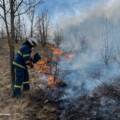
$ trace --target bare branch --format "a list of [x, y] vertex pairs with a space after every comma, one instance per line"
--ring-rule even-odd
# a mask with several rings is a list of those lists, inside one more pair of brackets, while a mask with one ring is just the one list
[[38, 16], [38, 19], [36, 25], [37, 29], [37, 33], [40, 38], [41, 43], [43, 46], [46, 45], [48, 38], [48, 25], [49, 27], [48, 21], [47, 12], [45, 11], [41, 13], [43, 14], [40, 16]]
[[21, 0], [17, 6], [14, 12], [16, 13], [23, 2], [23, 0]]
[[[22, 2], [27, 6], [29, 6], [30, 5], [30, 3], [25, 1]], [[44, 0], [39, 0], [38, 3], [39, 5], [39, 2], [44, 3]], [[34, 0], [33, 3], [31, 3], [32, 5], [33, 4], [36, 2]]]
[[4, 16], [0, 14], [0, 19], [1, 17], [4, 21], [5, 20]]
[[0, 8], [4, 9], [2, 4], [0, 4]]
[[[43, 1], [39, 0], [38, 2], [30, 6], [25, 10], [22, 12], [18, 14], [21, 15], [22, 15], [26, 13], [32, 8], [37, 6], [38, 5], [43, 3]], [[19, 15], [14, 15], [17, 16]]]

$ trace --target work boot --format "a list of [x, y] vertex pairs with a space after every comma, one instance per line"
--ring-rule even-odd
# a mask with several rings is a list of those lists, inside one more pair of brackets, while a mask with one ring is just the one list
[[23, 91], [27, 91], [30, 90], [30, 85], [28, 84], [23, 84]]
[[13, 92], [13, 97], [20, 98], [21, 96], [21, 89], [19, 88], [15, 88]]

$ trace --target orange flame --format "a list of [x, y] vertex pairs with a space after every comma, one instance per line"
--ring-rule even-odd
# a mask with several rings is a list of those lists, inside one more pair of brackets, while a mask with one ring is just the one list
[[54, 75], [49, 75], [48, 78], [48, 86], [51, 87], [55, 87], [61, 83], [64, 82], [60, 80], [55, 78]]
[[[34, 66], [35, 69], [39, 72], [45, 74], [47, 74], [48, 78], [48, 85], [49, 87], [53, 87], [58, 86], [56, 85], [60, 83], [60, 80], [57, 80], [54, 75], [50, 75], [51, 71], [51, 69], [49, 65], [48, 66], [47, 61], [43, 60], [41, 60], [37, 62]], [[55, 56], [48, 61], [58, 61], [59, 56], [65, 55], [63, 54], [65, 53], [61, 50], [57, 48], [51, 48], [52, 52], [52, 54]]]
[[53, 54], [56, 55], [61, 56], [64, 52], [61, 50], [57, 48], [53, 49]]
[[35, 65], [34, 63], [34, 67], [38, 72], [45, 73], [50, 73], [50, 67], [48, 66], [46, 61], [42, 60], [38, 61]]
[[55, 79], [53, 75], [49, 75], [48, 78], [48, 86], [53, 87], [56, 85]]

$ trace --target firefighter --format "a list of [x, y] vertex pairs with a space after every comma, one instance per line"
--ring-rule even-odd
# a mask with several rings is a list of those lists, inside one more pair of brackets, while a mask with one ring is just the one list
[[22, 90], [24, 91], [28, 91], [30, 88], [29, 77], [28, 70], [28, 66], [32, 68], [34, 63], [35, 63], [41, 59], [41, 56], [37, 53], [32, 52], [34, 51], [34, 46], [35, 48], [38, 44], [38, 42], [36, 38], [30, 38], [25, 42], [23, 43], [20, 49], [17, 53], [13, 62], [15, 73], [15, 79], [13, 93], [13, 97], [21, 97], [22, 91]]

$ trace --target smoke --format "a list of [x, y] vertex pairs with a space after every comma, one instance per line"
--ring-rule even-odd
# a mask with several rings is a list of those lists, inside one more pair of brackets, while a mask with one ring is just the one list
[[[61, 48], [65, 50], [66, 51], [71, 51], [75, 53], [74, 59], [73, 59], [69, 61], [61, 61], [60, 66], [58, 66], [62, 69], [71, 70], [70, 74], [66, 75], [65, 79], [66, 83], [67, 81], [68, 87], [66, 90], [66, 96], [68, 97], [72, 97], [80, 95], [84, 93], [84, 94], [89, 93], [97, 87], [97, 86], [102, 84], [103, 82], [110, 83], [120, 77], [120, 71], [119, 64], [113, 59], [116, 55], [116, 48], [119, 48], [120, 42], [119, 40], [120, 36], [119, 32], [120, 30], [120, 22], [119, 24], [120, 17], [119, 13], [120, 7], [120, 1], [118, 0], [109, 0], [109, 2], [107, 2], [102, 5], [96, 7], [87, 11], [82, 14], [76, 16], [72, 16], [68, 17], [62, 16], [62, 20], [59, 21], [59, 27], [63, 30], [64, 36], [64, 40], [62, 44], [61, 43]], [[103, 56], [106, 45], [105, 45], [107, 40], [107, 49], [108, 47], [107, 55], [111, 54], [110, 62], [108, 66], [104, 64]]]

